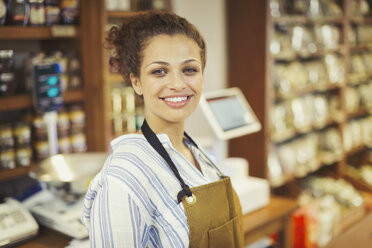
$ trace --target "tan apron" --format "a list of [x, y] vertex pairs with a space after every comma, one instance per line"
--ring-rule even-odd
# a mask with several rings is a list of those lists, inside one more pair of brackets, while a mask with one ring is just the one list
[[[168, 164], [181, 184], [182, 189], [177, 196], [179, 204], [181, 201], [185, 210], [189, 227], [190, 239], [189, 247], [208, 248], [206, 247], [221, 248], [241, 248], [244, 244], [244, 237], [242, 225], [242, 212], [238, 197], [232, 187], [230, 178], [221, 175], [222, 179], [212, 183], [195, 187], [190, 189], [184, 182], [177, 169], [159, 140], [148, 125], [145, 119], [141, 129], [143, 134], [152, 146], [168, 163]], [[185, 136], [197, 147], [196, 143], [185, 133]], [[216, 171], [220, 172], [216, 166]]]

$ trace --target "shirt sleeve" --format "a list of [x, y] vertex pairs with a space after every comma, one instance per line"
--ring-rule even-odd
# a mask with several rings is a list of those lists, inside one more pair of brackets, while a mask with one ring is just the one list
[[145, 247], [147, 241], [145, 232], [148, 220], [146, 220], [144, 212], [136, 202], [135, 195], [121, 181], [113, 176], [106, 175], [100, 182], [97, 192], [91, 207], [90, 218], [88, 225], [90, 243], [91, 247]]

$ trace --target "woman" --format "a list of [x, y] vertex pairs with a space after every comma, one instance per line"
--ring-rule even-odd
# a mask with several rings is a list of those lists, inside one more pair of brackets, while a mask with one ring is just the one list
[[138, 95], [143, 96], [145, 113], [145, 120], [140, 133], [123, 135], [111, 142], [112, 152], [101, 171], [92, 181], [86, 195], [82, 219], [89, 231], [91, 247], [242, 247], [241, 209], [235, 193], [232, 189], [229, 178], [223, 176], [208, 158], [199, 149], [195, 143], [184, 131], [184, 123], [198, 105], [202, 91], [205, 62], [205, 42], [195, 27], [182, 18], [174, 14], [165, 12], [146, 12], [126, 19], [120, 28], [112, 27], [106, 40], [114, 52], [110, 62], [123, 76], [126, 81], [130, 82]]

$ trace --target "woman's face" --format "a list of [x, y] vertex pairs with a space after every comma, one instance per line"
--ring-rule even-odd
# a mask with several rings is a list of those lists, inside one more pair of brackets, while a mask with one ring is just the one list
[[143, 51], [143, 58], [140, 70], [140, 75], [138, 79], [131, 74], [132, 85], [138, 94], [143, 95], [145, 106], [145, 117], [148, 122], [159, 127], [173, 123], [184, 122], [189, 115], [194, 111], [199, 102], [202, 91], [203, 83], [203, 78], [200, 49], [195, 41], [184, 35], [157, 35], [151, 39]]

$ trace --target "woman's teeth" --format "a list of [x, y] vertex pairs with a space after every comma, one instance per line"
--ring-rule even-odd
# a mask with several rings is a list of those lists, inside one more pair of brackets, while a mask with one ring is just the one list
[[179, 102], [186, 101], [187, 99], [187, 97], [173, 97], [171, 98], [164, 98], [165, 101], [174, 102], [174, 103]]

